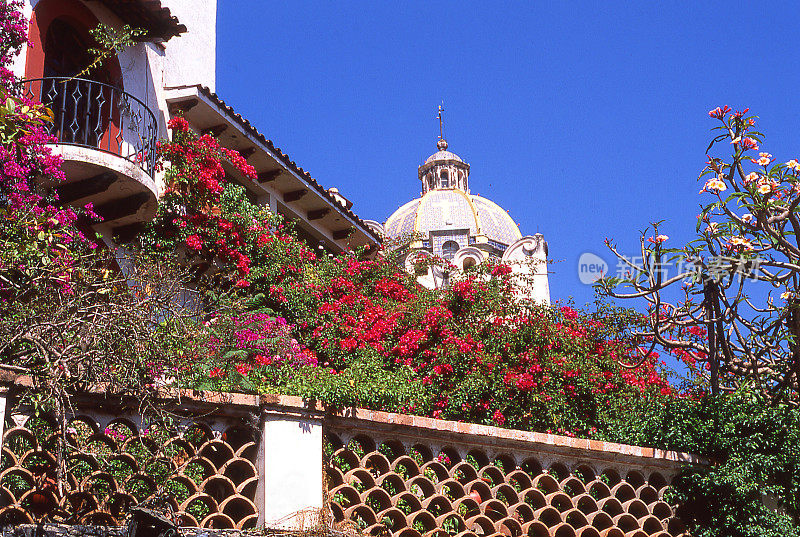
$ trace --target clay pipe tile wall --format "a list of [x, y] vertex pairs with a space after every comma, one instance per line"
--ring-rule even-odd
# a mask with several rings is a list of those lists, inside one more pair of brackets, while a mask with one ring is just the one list
[[685, 528], [662, 497], [682, 461], [696, 460], [687, 455], [621, 445], [515, 431], [378, 412], [357, 410], [344, 417], [328, 417], [325, 422], [324, 454], [330, 512], [340, 528], [358, 528], [366, 534], [405, 537], [555, 536], [560, 537], [674, 537], [686, 535]]
[[25, 412], [16, 414], [4, 432], [0, 464], [0, 525], [30, 523], [59, 509], [83, 525], [121, 526], [130, 507], [149, 500], [162, 492], [182, 525], [209, 528], [254, 528], [258, 519], [256, 496], [258, 481], [258, 434], [239, 420], [213, 419], [188, 419], [174, 427], [141, 427], [136, 418], [85, 414], [70, 417], [66, 440], [70, 445], [66, 479], [60, 492], [55, 481], [58, 433], [57, 421], [48, 414], [33, 415]]

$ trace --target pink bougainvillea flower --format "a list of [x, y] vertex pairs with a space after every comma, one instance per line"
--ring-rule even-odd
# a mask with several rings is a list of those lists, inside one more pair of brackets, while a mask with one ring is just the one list
[[506, 419], [503, 413], [499, 410], [495, 410], [492, 417], [493, 421], [500, 426], [504, 426]]

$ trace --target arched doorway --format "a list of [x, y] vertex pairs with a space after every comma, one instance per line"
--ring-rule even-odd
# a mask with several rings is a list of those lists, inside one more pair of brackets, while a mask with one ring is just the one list
[[46, 31], [43, 47], [44, 54], [43, 77], [75, 77], [92, 62], [92, 58], [88, 51], [89, 45], [80, 34], [78, 30], [64, 18], [56, 18], [49, 25]]
[[[26, 61], [26, 93], [51, 108], [56, 118], [50, 131], [62, 143], [95, 147], [119, 153], [121, 141], [119, 100], [122, 93], [122, 77], [118, 59], [112, 55], [87, 73], [82, 72], [95, 60], [87, 50], [95, 45], [88, 31], [98, 25], [99, 21], [86, 7], [76, 0], [41, 0], [34, 9], [29, 32], [31, 44]], [[75, 78], [80, 73], [83, 79]]]
[[[87, 7], [77, 0], [40, 0], [34, 8], [30, 22], [29, 35], [31, 46], [27, 48], [25, 78], [39, 78], [47, 76], [74, 76], [89, 64], [92, 59], [87, 50], [94, 43], [88, 31], [98, 26], [99, 21]], [[112, 55], [104, 61], [100, 67], [94, 70], [93, 80], [110, 84], [123, 89], [120, 65], [116, 56]]]

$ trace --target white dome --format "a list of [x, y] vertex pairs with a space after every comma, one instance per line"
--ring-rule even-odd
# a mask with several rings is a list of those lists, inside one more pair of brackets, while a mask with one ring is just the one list
[[458, 162], [464, 162], [458, 155], [449, 151], [444, 150], [440, 150], [430, 156], [426, 159], [425, 164], [435, 161], [441, 161], [454, 160]]
[[437, 189], [429, 191], [421, 197], [403, 205], [388, 218], [384, 227], [387, 236], [395, 238], [405, 234], [416, 233], [426, 236], [432, 231], [467, 230], [470, 236], [484, 235], [490, 240], [509, 245], [522, 237], [518, 227], [505, 210], [486, 198], [469, 194], [457, 189]]

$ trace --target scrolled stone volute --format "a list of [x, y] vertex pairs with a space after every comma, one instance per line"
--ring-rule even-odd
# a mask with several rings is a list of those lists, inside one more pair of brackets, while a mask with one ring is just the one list
[[501, 261], [512, 266], [515, 283], [519, 287], [519, 297], [540, 303], [549, 304], [550, 300], [547, 265], [548, 246], [541, 233], [522, 237], [508, 247], [502, 256]]

